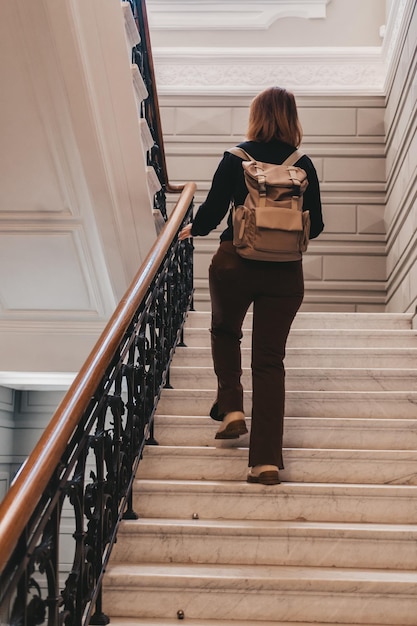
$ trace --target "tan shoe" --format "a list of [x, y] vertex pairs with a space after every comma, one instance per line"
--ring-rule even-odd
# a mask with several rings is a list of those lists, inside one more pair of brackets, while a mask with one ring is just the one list
[[215, 436], [215, 439], [237, 439], [241, 435], [245, 435], [248, 431], [246, 426], [244, 413], [240, 411], [233, 412], [227, 413], [223, 419], [222, 424]]
[[273, 485], [280, 484], [279, 473], [277, 466], [269, 465], [259, 465], [254, 467], [250, 468], [247, 478], [247, 483], [256, 483], [266, 485]]

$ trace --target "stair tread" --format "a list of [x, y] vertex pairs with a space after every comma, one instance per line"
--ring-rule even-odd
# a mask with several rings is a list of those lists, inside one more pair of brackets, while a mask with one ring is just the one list
[[[344, 335], [357, 337], [358, 336], [380, 336], [395, 336], [402, 337], [404, 336], [417, 337], [417, 330], [409, 328], [410, 329], [384, 328], [347, 328], [302, 328], [293, 326], [290, 331], [290, 336], [311, 336], [312, 332], [315, 335], [337, 336]], [[185, 336], [200, 333], [206, 333], [209, 335], [209, 329], [205, 326], [197, 327], [195, 326], [191, 327], [185, 326]], [[248, 328], [244, 328], [245, 334], [250, 334], [251, 330]]]
[[[234, 626], [235, 623], [239, 626], [272, 626], [329, 626], [329, 623], [319, 622], [288, 622], [274, 621], [272, 622], [263, 620], [254, 622], [253, 620], [248, 621], [240, 619], [237, 623], [233, 620], [201, 619], [190, 619], [187, 617], [186, 626]], [[113, 617], [112, 615], [111, 622], [112, 626], [178, 626], [179, 617], [171, 618], [167, 618]], [[356, 624], [343, 624], [338, 622], [337, 626], [359, 626]], [[361, 624], [361, 626], [383, 626], [380, 624]]]
[[[285, 362], [287, 368], [295, 365], [304, 366], [333, 366], [344, 367], [349, 364], [350, 366], [371, 367], [379, 366], [404, 367], [408, 365], [414, 367], [417, 361], [417, 347], [411, 347], [407, 344], [402, 346], [378, 347], [373, 346], [361, 347], [334, 346], [298, 347], [287, 346]], [[196, 365], [208, 365], [212, 363], [211, 348], [207, 346], [178, 346], [174, 356], [173, 365], [178, 365], [182, 363], [192, 363]], [[241, 347], [242, 357], [242, 365], [247, 366], [250, 361], [251, 351], [250, 347], [245, 345]]]
[[[348, 458], [353, 460], [370, 458], [374, 460], [395, 461], [399, 459], [417, 461], [417, 450], [397, 450], [383, 449], [385, 450], [339, 448], [341, 449], [321, 448], [293, 447], [284, 447], [284, 452], [289, 455], [297, 455], [312, 456], [326, 460], [332, 457], [338, 459]], [[247, 457], [247, 447], [219, 447], [203, 445], [201, 446], [182, 446], [176, 445], [174, 446], [161, 444], [157, 446], [147, 446], [146, 453], [152, 455], [164, 454], [174, 456], [187, 456], [198, 455], [198, 457], [208, 457], [212, 456], [219, 457], [230, 456], [230, 454], [240, 457]]]
[[[417, 391], [417, 368], [400, 369], [388, 368], [326, 368], [312, 367], [308, 368], [286, 367], [286, 391], [354, 391]], [[189, 366], [173, 365], [170, 370], [170, 384], [173, 389], [189, 388], [203, 390], [213, 390], [216, 385], [215, 373], [212, 366], [206, 365]], [[242, 371], [242, 382], [246, 390], [250, 390], [252, 386], [251, 370], [249, 366], [243, 366]]]
[[[299, 311], [293, 323], [293, 328], [303, 328], [305, 327], [313, 329], [326, 327], [351, 328], [353, 326], [361, 328], [390, 327], [412, 328], [412, 323], [413, 315], [409, 313], [390, 313], [346, 312], [311, 312]], [[200, 324], [210, 325], [211, 311], [190, 311], [187, 316], [187, 323], [188, 327]], [[250, 310], [246, 315], [245, 322], [246, 326], [250, 325], [254, 314]]]
[[[385, 427], [396, 427], [400, 426], [409, 427], [416, 424], [417, 420], [417, 414], [415, 419], [411, 418], [374, 418], [354, 417], [341, 419], [336, 417], [290, 416], [285, 416], [286, 423], [290, 421], [295, 423], [299, 421], [301, 423], [305, 421], [322, 426], [329, 423], [333, 426], [342, 425], [350, 425], [356, 428], [373, 427], [377, 425]], [[199, 425], [198, 422], [214, 425], [218, 424], [207, 415], [193, 415], [191, 414], [183, 415], [163, 413], [156, 415], [157, 422], [172, 422], [172, 424], [178, 424]], [[246, 415], [246, 419], [250, 421], [250, 417]]]
[[[320, 390], [296, 390], [289, 390], [285, 393], [290, 396], [303, 395], [301, 396], [316, 398], [321, 396], [325, 398], [333, 398], [337, 396], [347, 398], [351, 396], [355, 397], [364, 396], [362, 397], [381, 398], [392, 400], [409, 395], [413, 398], [417, 398], [417, 391], [384, 390], [366, 391], [362, 390], [358, 391], [354, 390], [328, 390], [324, 391]], [[177, 395], [182, 395], [186, 394], [190, 396], [202, 397], [212, 399], [214, 393], [212, 389], [192, 389], [186, 388], [174, 389], [164, 388], [162, 394], [168, 394], [172, 396]], [[249, 394], [250, 390], [243, 393]]]
[[392, 484], [383, 484], [347, 483], [343, 484], [330, 482], [322, 483], [308, 483], [284, 482], [274, 487], [247, 483], [240, 480], [233, 481], [223, 480], [209, 480], [147, 479], [137, 478], [135, 482], [143, 492], [147, 487], [150, 492], [163, 492], [175, 486], [178, 490], [183, 489], [187, 493], [193, 492], [197, 493], [203, 491], [210, 492], [214, 489], [218, 492], [237, 494], [255, 495], [260, 492], [275, 498], [277, 494], [276, 489], [279, 490], [280, 495], [295, 494], [322, 494], [345, 495], [356, 494], [369, 497], [374, 496], [381, 496], [388, 494], [401, 498], [417, 497], [417, 485]]
[[[300, 376], [309, 375], [307, 376], [329, 374], [339, 376], [361, 376], [371, 374], [381, 376], [416, 376], [417, 368], [371, 367], [298, 367], [291, 366], [286, 368], [286, 373]], [[202, 373], [214, 371], [212, 365], [186, 366], [188, 365], [175, 365], [175, 360], [170, 369], [171, 372], [182, 372], [189, 373], [193, 372]], [[242, 371], [250, 371], [250, 366], [242, 367]]]
[[[393, 346], [388, 349], [385, 347], [363, 347], [355, 346], [351, 347], [347, 346], [334, 347], [326, 346], [302, 347], [286, 346], [286, 355], [293, 353], [295, 354], [316, 353], [333, 354], [341, 351], [347, 355], [356, 353], [360, 354], [375, 353], [375, 354], [392, 353], [402, 355], [409, 353], [414, 355], [417, 351], [417, 347], [407, 346]], [[211, 356], [211, 346], [184, 346], [177, 346], [175, 354], [193, 354], [203, 352]], [[241, 348], [242, 353], [250, 353], [252, 348], [243, 346]]]
[[393, 586], [394, 592], [399, 584], [406, 585], [410, 592], [417, 591], [417, 570], [385, 570], [362, 568], [309, 567], [278, 565], [263, 565], [253, 564], [247, 565], [211, 564], [193, 564], [177, 563], [173, 564], [161, 563], [151, 563], [129, 564], [111, 564], [107, 570], [107, 585], [111, 586], [120, 576], [124, 585], [135, 584], [137, 579], [158, 579], [158, 585], [165, 584], [173, 585], [174, 578], [180, 587], [183, 583], [183, 579], [187, 579], [187, 586], [198, 588], [201, 584], [209, 585], [213, 588], [222, 588], [228, 585], [235, 588], [241, 580], [250, 581], [252, 591], [260, 584], [262, 589], [273, 588], [279, 583], [281, 589], [299, 587], [314, 587], [314, 583], [345, 584], [360, 583], [362, 591], [367, 588], [372, 589], [374, 585], [379, 583]]
[[416, 539], [417, 531], [417, 524], [390, 524], [368, 523], [295, 521], [280, 521], [231, 519], [191, 520], [155, 518], [140, 518], [136, 520], [123, 520], [120, 533], [131, 534], [151, 532], [162, 533], [173, 533], [202, 534], [207, 533], [220, 534], [246, 537], [251, 536], [259, 537], [261, 535], [286, 536], [290, 531], [292, 535], [303, 536], [308, 535], [323, 536], [329, 538], [342, 536], [347, 537], [361, 537], [369, 535], [378, 539], [399, 537]]
[[[393, 450], [304, 447], [284, 447], [285, 470], [281, 471], [281, 478], [287, 485], [288, 481], [326, 483], [330, 480], [335, 483], [342, 484], [417, 484], [417, 450]], [[237, 440], [229, 441], [220, 441], [218, 446], [211, 445], [212, 436], [208, 437], [208, 445], [169, 445], [150, 446], [146, 448], [143, 461], [137, 477], [166, 479], [184, 479], [221, 480], [225, 475], [231, 480], [246, 480], [249, 434]]]

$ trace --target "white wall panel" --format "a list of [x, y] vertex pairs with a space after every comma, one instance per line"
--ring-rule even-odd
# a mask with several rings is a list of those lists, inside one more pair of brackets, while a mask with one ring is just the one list
[[209, 156], [202, 154], [201, 147], [197, 149], [188, 149], [186, 155], [184, 149], [177, 151], [176, 155], [171, 154], [169, 150], [167, 160], [171, 181], [184, 181], [185, 179], [195, 181], [200, 188], [200, 183], [204, 181], [207, 185], [216, 169], [220, 159], [219, 157], [225, 148], [221, 147], [217, 156]]
[[48, 232], [26, 231], [0, 233], [0, 271], [1, 301], [4, 312], [24, 311], [54, 310], [58, 312], [82, 311], [100, 313], [91, 278], [88, 274], [88, 268], [77, 231]]
[[248, 126], [249, 112], [248, 104], [245, 106], [239, 107], [237, 106], [232, 109], [232, 117], [231, 134], [236, 135], [240, 137], [244, 136], [245, 130]]
[[357, 207], [358, 219], [358, 229], [359, 233], [368, 234], [376, 234], [385, 235], [386, 231], [386, 227], [384, 219], [384, 205], [380, 204], [381, 205], [360, 205]]
[[342, 182], [367, 183], [384, 182], [385, 178], [385, 162], [383, 158], [366, 157], [356, 156], [354, 157], [336, 157], [326, 160], [323, 175], [323, 181], [330, 182]]
[[338, 137], [345, 135], [356, 135], [357, 126], [356, 121], [356, 110], [351, 108], [323, 108], [325, 107], [316, 108], [312, 107], [310, 108], [302, 107], [299, 113], [305, 135], [325, 136], [330, 135], [334, 135]]
[[338, 234], [336, 233], [355, 234], [357, 231], [357, 209], [355, 205], [343, 204], [326, 204], [323, 210], [324, 220], [326, 227], [326, 233], [331, 233]]
[[319, 255], [315, 256], [313, 252], [304, 258], [303, 264], [304, 276], [305, 280], [312, 281], [322, 281], [323, 277], [323, 258]]
[[359, 108], [357, 112], [357, 131], [359, 136], [365, 136], [372, 135], [381, 137], [385, 135], [384, 116], [384, 109], [380, 108], [368, 107], [370, 108]]
[[22, 463], [32, 451], [46, 427], [50, 421], [59, 403], [63, 396], [63, 392], [27, 391], [16, 392], [17, 396], [16, 407], [14, 418], [13, 461], [12, 470], [16, 471]]
[[[58, 218], [80, 213], [72, 193], [74, 187], [70, 179], [77, 180], [80, 174], [77, 164], [78, 156], [74, 148], [61, 81], [55, 67], [54, 96], [56, 108], [52, 105], [51, 87], [46, 78], [55, 65], [53, 55], [45, 55], [46, 41], [35, 37], [32, 41], [27, 40], [17, 3], [4, 3], [1, 7], [1, 38], [0, 71], [2, 79], [1, 114], [0, 120], [2, 140], [2, 149], [0, 153], [0, 217], [22, 219], [54, 214]], [[30, 25], [33, 30], [37, 27], [36, 21]], [[66, 150], [63, 144], [63, 134], [66, 138]], [[38, 18], [43, 14], [40, 8]]]
[[[0, 324], [0, 372], [10, 372], [9, 381], [12, 387], [13, 372], [26, 373], [28, 381], [31, 372], [35, 373], [39, 372], [52, 373], [51, 378], [52, 387], [55, 386], [53, 373], [60, 372], [73, 374], [78, 372], [94, 346], [104, 327], [104, 322], [93, 322], [70, 320], [57, 321], [54, 314], [49, 321], [26, 321], [22, 324], [20, 320], [6, 321]], [[46, 386], [44, 381], [41, 387]]]
[[0, 501], [1, 501], [9, 486], [11, 468], [13, 461], [13, 436], [14, 419], [13, 417], [15, 405], [15, 394], [14, 390], [0, 386]]
[[385, 260], [384, 256], [375, 257], [357, 254], [353, 258], [351, 254], [341, 254], [338, 256], [329, 256], [324, 259], [323, 275], [325, 280], [331, 280], [340, 281], [344, 280], [363, 281], [373, 281], [380, 280], [383, 286], [385, 279]]
[[186, 107], [177, 111], [176, 124], [175, 126], [177, 134], [186, 135], [222, 135], [230, 132], [231, 124], [231, 117], [232, 113], [231, 109], [223, 108], [221, 110], [205, 107], [200, 107], [186, 108]]

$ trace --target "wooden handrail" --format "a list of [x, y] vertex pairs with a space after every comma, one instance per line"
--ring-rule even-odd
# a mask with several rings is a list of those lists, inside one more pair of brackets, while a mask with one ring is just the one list
[[52, 418], [30, 456], [20, 470], [0, 506], [0, 572], [3, 570], [47, 485], [65, 450], [68, 442], [78, 424], [126, 331], [136, 311], [141, 303], [177, 232], [192, 201], [196, 187], [195, 183], [186, 183], [173, 211], [158, 238], [152, 247], [125, 294]]

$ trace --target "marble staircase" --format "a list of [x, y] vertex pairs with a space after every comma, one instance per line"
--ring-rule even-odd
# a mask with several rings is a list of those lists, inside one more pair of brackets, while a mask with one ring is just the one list
[[[134, 487], [134, 507], [140, 519], [123, 522], [104, 584], [104, 607], [114, 626], [172, 626], [183, 618], [188, 626], [309, 626], [316, 625], [417, 626], [417, 330], [413, 330], [411, 316], [385, 314], [299, 313], [289, 337], [286, 361], [287, 389], [283, 483], [274, 487], [246, 484], [248, 435], [235, 442], [215, 442], [216, 425], [207, 415], [214, 396], [215, 382], [211, 366], [208, 313], [190, 312], [184, 337], [187, 347], [177, 348], [171, 370], [171, 389], [165, 389], [158, 406], [155, 434], [160, 446], [147, 446]], [[242, 340], [246, 412], [250, 416], [250, 313]]]

